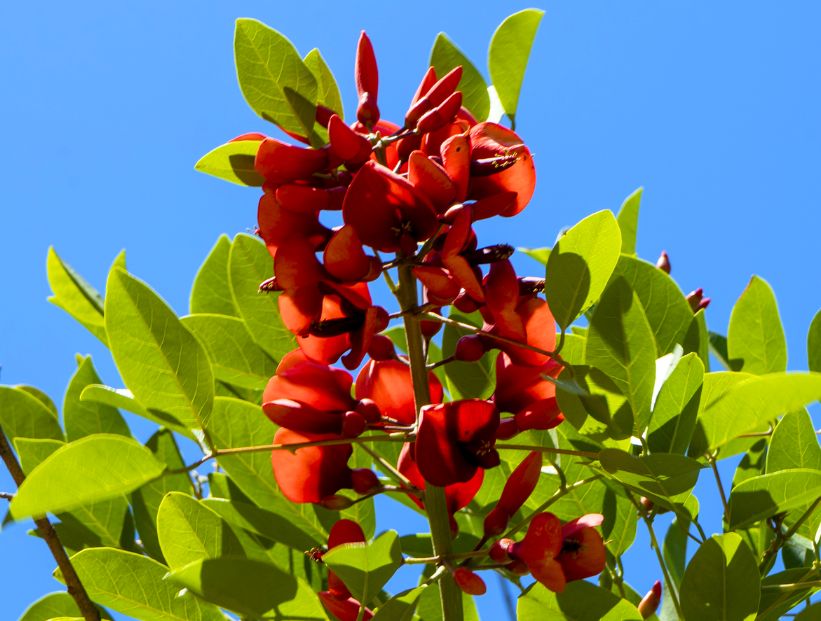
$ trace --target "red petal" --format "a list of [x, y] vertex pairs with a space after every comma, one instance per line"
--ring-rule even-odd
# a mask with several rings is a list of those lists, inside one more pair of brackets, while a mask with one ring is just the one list
[[268, 247], [270, 254], [274, 256], [279, 246], [289, 240], [297, 238], [305, 239], [314, 246], [319, 243], [327, 237], [328, 230], [321, 225], [316, 215], [309, 215], [298, 213], [282, 208], [273, 193], [265, 193], [260, 199], [257, 216], [260, 235]]
[[[274, 475], [281, 492], [289, 500], [296, 503], [318, 502], [342, 488], [351, 486], [351, 472], [347, 464], [353, 450], [349, 444], [342, 445], [303, 447], [292, 452], [288, 450], [273, 450], [271, 459]], [[315, 434], [301, 433], [280, 427], [274, 438], [274, 444], [291, 444], [335, 439], [340, 436], [333, 434]]]
[[363, 531], [360, 525], [352, 520], [344, 519], [339, 519], [331, 528], [329, 532], [328, 543], [328, 548], [332, 549], [337, 546], [347, 543], [364, 543], [367, 541]]
[[408, 179], [412, 185], [427, 196], [438, 212], [442, 212], [453, 203], [456, 197], [456, 188], [444, 168], [429, 158], [421, 150], [415, 150], [410, 155], [408, 162]]
[[283, 428], [305, 433], [329, 433], [338, 434], [342, 432], [343, 412], [337, 411], [328, 412], [319, 410], [306, 404], [287, 399], [278, 399], [264, 403], [262, 407], [267, 417], [273, 422]]
[[278, 283], [285, 291], [306, 287], [317, 288], [324, 276], [321, 265], [317, 259], [312, 247], [304, 238], [295, 238], [284, 242], [279, 247], [275, 256], [274, 272]]
[[363, 30], [358, 41], [356, 58], [355, 63], [355, 81], [358, 94], [369, 93], [375, 98], [378, 96], [378, 71], [372, 43]]
[[606, 562], [606, 551], [601, 535], [593, 527], [583, 527], [575, 532], [571, 537], [566, 538], [561, 553], [557, 558], [568, 581], [582, 579], [599, 574], [604, 569]]
[[445, 170], [456, 186], [456, 200], [461, 201], [466, 199], [470, 178], [470, 169], [471, 147], [470, 140], [463, 134], [456, 134], [441, 143], [440, 152]]
[[260, 145], [255, 161], [255, 169], [265, 177], [266, 181], [279, 185], [297, 180], [309, 180], [313, 174], [321, 171], [328, 166], [328, 151], [298, 147], [285, 143], [273, 138], [266, 138]]
[[461, 290], [460, 285], [453, 279], [448, 271], [442, 267], [430, 266], [421, 266], [413, 268], [414, 276], [426, 287], [427, 291], [428, 301], [440, 305], [446, 305], [451, 304]]
[[532, 493], [535, 488], [540, 476], [542, 463], [542, 456], [540, 452], [532, 451], [514, 470], [509, 477], [505, 485], [499, 501], [496, 506], [501, 508], [511, 516], [519, 510]]
[[564, 573], [562, 565], [552, 558], [548, 558], [538, 563], [530, 564], [528, 566], [534, 578], [541, 583], [551, 591], [560, 593], [564, 590], [567, 580]]
[[[384, 416], [395, 420], [403, 424], [413, 424], [416, 419], [415, 405], [412, 380], [409, 366], [400, 360], [389, 360], [377, 361], [371, 360], [363, 368], [356, 379], [355, 392], [356, 399], [369, 398], [375, 402]], [[429, 373], [429, 384], [432, 401], [436, 402], [441, 401], [444, 393], [440, 382], [433, 373]]]
[[279, 399], [288, 399], [301, 402], [321, 410], [330, 411], [335, 410], [343, 412], [352, 408], [355, 404], [351, 396], [352, 376], [344, 370], [317, 363], [311, 360], [305, 359], [303, 354], [303, 362], [284, 368], [278, 367], [277, 374], [270, 379], [263, 393], [263, 402]]
[[312, 324], [320, 318], [322, 309], [323, 299], [318, 290], [314, 288], [308, 287], [295, 289], [281, 294], [278, 299], [278, 306], [281, 319], [288, 330], [297, 335], [305, 335]]
[[318, 219], [319, 211], [334, 208], [333, 204], [337, 199], [332, 195], [332, 191], [307, 185], [293, 184], [287, 184], [278, 187], [275, 192], [275, 196], [283, 208], [295, 213], [311, 216]]
[[372, 151], [371, 143], [362, 135], [358, 133], [342, 121], [337, 115], [333, 115], [330, 120], [328, 128], [331, 151], [350, 168], [357, 168], [370, 158]]
[[563, 541], [560, 521], [554, 514], [545, 512], [539, 514], [532, 519], [527, 532], [523, 540], [513, 546], [513, 554], [530, 566], [558, 556], [561, 551]]
[[560, 365], [551, 359], [541, 366], [515, 365], [508, 354], [500, 352], [497, 357], [496, 370], [496, 387], [494, 395], [494, 402], [501, 411], [515, 413], [536, 401], [555, 397], [555, 384], [543, 378], [543, 375], [556, 377], [561, 369]]
[[[359, 618], [359, 614], [361, 606], [359, 602], [352, 597], [345, 599], [340, 599], [332, 591], [321, 591], [318, 595], [323, 605], [330, 614], [339, 621], [357, 621]], [[362, 621], [370, 621], [373, 617], [373, 613], [369, 609], [365, 608], [361, 617]]]
[[333, 276], [341, 281], [358, 281], [369, 273], [371, 265], [370, 258], [365, 253], [361, 242], [352, 226], [346, 225], [335, 232], [324, 249], [323, 262], [326, 270]]

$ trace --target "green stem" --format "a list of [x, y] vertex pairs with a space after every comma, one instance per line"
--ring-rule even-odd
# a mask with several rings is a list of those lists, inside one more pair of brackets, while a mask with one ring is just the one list
[[[410, 265], [402, 265], [398, 268], [399, 276], [399, 299], [404, 321], [418, 423], [422, 406], [430, 403], [428, 376], [424, 343], [418, 316], [410, 311], [418, 306], [417, 285]], [[450, 518], [447, 507], [444, 489], [427, 483], [425, 490], [425, 507], [431, 530], [434, 557], [448, 557], [452, 551], [452, 539], [450, 529]], [[461, 593], [449, 572], [443, 572], [440, 579], [440, 591], [443, 621], [462, 621], [463, 615]]]

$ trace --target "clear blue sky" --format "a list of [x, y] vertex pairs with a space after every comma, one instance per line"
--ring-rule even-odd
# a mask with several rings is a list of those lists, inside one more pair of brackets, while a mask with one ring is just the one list
[[[193, 165], [200, 155], [238, 133], [270, 129], [246, 107], [236, 83], [232, 55], [233, 20], [238, 16], [256, 17], [289, 36], [302, 53], [318, 46], [339, 79], [349, 115], [355, 107], [352, 66], [358, 32], [365, 27], [374, 42], [381, 70], [380, 106], [386, 118], [400, 118], [427, 64], [429, 50], [437, 31], [446, 31], [483, 71], [489, 37], [502, 18], [530, 3], [365, 2], [361, 3], [279, 2], [194, 3], [190, 2], [1, 3], [0, 10], [0, 279], [0, 382], [36, 384], [60, 403], [77, 352], [92, 354], [106, 381], [119, 383], [107, 354], [94, 338], [46, 300], [45, 256], [49, 244], [100, 289], [112, 257], [126, 247], [130, 271], [150, 282], [181, 315], [187, 312], [188, 291], [197, 268], [218, 235], [254, 229], [258, 191], [234, 187], [194, 172]], [[645, 190], [638, 245], [640, 255], [651, 260], [667, 248], [673, 264], [673, 274], [686, 291], [701, 286], [714, 301], [706, 314], [711, 328], [724, 332], [732, 305], [753, 273], [765, 278], [777, 293], [788, 340], [791, 369], [806, 367], [806, 328], [821, 304], [818, 239], [821, 228], [821, 40], [818, 36], [821, 6], [814, 2], [565, 1], [542, 4], [546, 11], [521, 96], [518, 130], [534, 152], [539, 182], [535, 198], [522, 216], [481, 229], [482, 239], [526, 246], [551, 245], [558, 231], [597, 209], [617, 209], [624, 197], [641, 184]], [[21, 523], [0, 531], [0, 577], [4, 618], [16, 618], [33, 599], [60, 586], [49, 577], [54, 564], [42, 543], [26, 535], [29, 525]], [[643, 593], [659, 573], [644, 550], [630, 558], [627, 577]], [[719, 528], [714, 507], [702, 505], [713, 531]], [[498, 598], [485, 597], [484, 610], [498, 610]], [[0, 491], [12, 489], [8, 475], [0, 472]]]

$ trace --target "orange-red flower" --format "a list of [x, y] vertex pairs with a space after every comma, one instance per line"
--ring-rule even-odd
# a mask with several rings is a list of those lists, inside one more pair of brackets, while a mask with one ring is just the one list
[[513, 412], [517, 431], [533, 429], [545, 430], [553, 428], [562, 422], [564, 418], [557, 404], [555, 385], [544, 377], [557, 377], [563, 367], [550, 358], [541, 366], [516, 365], [507, 353], [499, 352], [496, 364], [496, 386], [493, 399], [500, 412]]
[[[371, 399], [379, 408], [383, 417], [405, 425], [413, 424], [416, 420], [416, 412], [412, 378], [410, 368], [406, 362], [398, 359], [387, 359], [385, 360], [371, 360], [363, 366], [356, 380], [355, 393], [357, 399]], [[443, 387], [434, 373], [428, 372], [430, 400], [436, 404], [443, 399]]]
[[484, 521], [484, 536], [493, 536], [502, 533], [507, 526], [509, 519], [517, 512], [530, 496], [535, 488], [541, 472], [542, 458], [541, 453], [533, 451], [515, 468], [506, 482], [499, 500], [486, 517]]

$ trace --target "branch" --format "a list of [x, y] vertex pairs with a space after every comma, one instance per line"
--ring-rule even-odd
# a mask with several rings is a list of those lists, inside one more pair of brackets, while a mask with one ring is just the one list
[[514, 444], [496, 444], [496, 449], [522, 450], [535, 451], [550, 454], [567, 455], [586, 458], [594, 460], [599, 460], [599, 453], [588, 451], [581, 451], [542, 446], [538, 446]]
[[[86, 621], [100, 621], [99, 612], [89, 597], [62, 544], [57, 533], [48, 519], [44, 517], [33, 519], [41, 536], [45, 540], [64, 578], [68, 592], [74, 600]], [[0, 429], [0, 455], [15, 483], [19, 488], [25, 479], [25, 475], [11, 448], [8, 440], [1, 426]]]
[[716, 482], [723, 508], [724, 514], [724, 521], [726, 522], [729, 518], [729, 509], [726, 495], [716, 464], [715, 456], [708, 453], [705, 457], [710, 465]]

